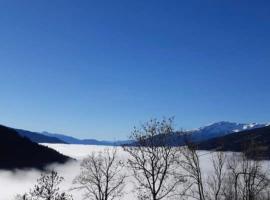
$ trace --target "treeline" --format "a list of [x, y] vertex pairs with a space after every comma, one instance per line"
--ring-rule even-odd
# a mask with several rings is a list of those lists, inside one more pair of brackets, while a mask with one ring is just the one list
[[[256, 154], [257, 146], [253, 145], [247, 147], [246, 152], [238, 153], [210, 152], [211, 158], [207, 166], [212, 169], [204, 177], [200, 156], [196, 145], [186, 140], [186, 145], [182, 147], [174, 147], [170, 145], [171, 135], [174, 131], [173, 126], [173, 119], [170, 118], [159, 121], [154, 119], [133, 130], [131, 138], [137, 144], [132, 146], [128, 145], [122, 147], [127, 154], [127, 160], [122, 160], [117, 149], [109, 150], [108, 149], [97, 153], [93, 152], [81, 162], [81, 170], [78, 176], [74, 178], [72, 190], [84, 190], [84, 199], [95, 200], [114, 200], [123, 199], [125, 187], [130, 175], [134, 181], [134, 191], [139, 200], [164, 200], [168, 199], [191, 200], [270, 200], [270, 176], [262, 161], [249, 159], [250, 154]], [[60, 183], [64, 180], [54, 170], [41, 176], [34, 188], [24, 195], [18, 195], [16, 200], [73, 200], [72, 196], [60, 190]], [[132, 173], [127, 175], [127, 171]]]

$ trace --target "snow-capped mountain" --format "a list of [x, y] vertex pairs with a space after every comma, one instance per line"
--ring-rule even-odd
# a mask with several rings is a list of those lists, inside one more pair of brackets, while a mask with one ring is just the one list
[[[223, 136], [231, 133], [244, 131], [267, 126], [267, 124], [250, 123], [250, 124], [221, 121], [221, 122], [214, 123], [200, 128], [188, 131], [186, 131], [192, 141], [196, 141], [197, 142]], [[97, 145], [101, 145], [118, 146], [122, 144], [129, 144], [134, 142], [129, 140], [125, 141], [100, 141], [93, 139], [80, 139], [61, 134], [54, 134], [46, 132], [42, 132], [43, 135], [57, 138], [67, 143], [72, 144], [80, 144]], [[178, 145], [183, 143], [184, 141], [184, 137], [176, 133], [173, 137], [172, 140], [172, 144], [174, 145]]]
[[[218, 137], [203, 141], [198, 144], [198, 149], [203, 150], [216, 150], [218, 149], [222, 151], [230, 151], [239, 152], [249, 150], [254, 150], [248, 155], [251, 158], [269, 160], [270, 158], [270, 127], [268, 123], [267, 125], [269, 126], [266, 126], [258, 128], [254, 128], [251, 125], [251, 129], [242, 131], [240, 132], [235, 132], [224, 136]], [[249, 148], [251, 147], [256, 147], [254, 148]]]
[[229, 122], [225, 121], [221, 121], [221, 122], [214, 123], [200, 128], [195, 130], [189, 131], [189, 132], [191, 135], [193, 140], [200, 141], [208, 139], [222, 136], [235, 132], [239, 132], [252, 129], [264, 127], [270, 125], [268, 124], [264, 124], [252, 123], [248, 124], [242, 123]]

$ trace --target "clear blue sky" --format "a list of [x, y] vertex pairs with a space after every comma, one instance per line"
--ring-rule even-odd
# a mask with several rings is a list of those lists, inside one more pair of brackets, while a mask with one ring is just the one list
[[174, 116], [177, 128], [195, 128], [215, 121], [226, 120], [240, 122], [270, 122], [270, 1], [217, 1], [141, 0], [88, 1], [60, 0], [37, 1], [5, 0], [0, 2], [0, 123], [14, 127], [37, 131], [45, 131], [64, 133], [83, 138], [112, 139], [125, 139], [134, 126], [153, 117]]

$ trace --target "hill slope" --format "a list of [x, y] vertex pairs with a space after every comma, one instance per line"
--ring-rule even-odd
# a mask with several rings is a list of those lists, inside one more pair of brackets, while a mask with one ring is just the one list
[[254, 144], [259, 147], [261, 156], [265, 157], [266, 158], [270, 158], [270, 126], [265, 126], [267, 127], [258, 128], [250, 130], [239, 132], [234, 133], [221, 137], [215, 138], [208, 140], [205, 141], [198, 144], [198, 148], [201, 150], [217, 150], [215, 149], [226, 151], [242, 151], [249, 146]]
[[45, 147], [33, 142], [28, 139], [17, 134], [17, 132], [13, 129], [0, 125], [0, 169], [4, 169], [27, 168], [35, 168], [42, 169], [48, 164], [56, 162], [59, 163], [63, 163], [69, 160], [70, 158], [61, 154], [54, 150], [47, 147]]

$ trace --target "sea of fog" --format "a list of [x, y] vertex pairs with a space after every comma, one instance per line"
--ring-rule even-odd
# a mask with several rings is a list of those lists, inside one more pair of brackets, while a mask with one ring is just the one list
[[[55, 164], [48, 166], [49, 169], [55, 169], [65, 179], [61, 185], [61, 189], [68, 192], [73, 195], [75, 200], [83, 199], [83, 191], [79, 191], [71, 190], [73, 186], [72, 182], [75, 177], [79, 174], [80, 170], [80, 161], [92, 152], [95, 151], [97, 152], [105, 149], [106, 148], [112, 149], [113, 148], [118, 148], [118, 154], [121, 159], [126, 160], [128, 155], [119, 147], [96, 146], [92, 145], [81, 145], [59, 144], [42, 144], [54, 149], [61, 153], [76, 159], [76, 161], [72, 161], [68, 163], [63, 165], [59, 165]], [[37, 170], [30, 169], [28, 170], [24, 170], [8, 171], [0, 170], [0, 200], [13, 200], [16, 194], [22, 194], [25, 192], [29, 191], [29, 189], [33, 187], [39, 177], [41, 172]], [[200, 151], [201, 164], [205, 178], [207, 178], [207, 174], [211, 171], [211, 153], [204, 151]], [[133, 191], [133, 182], [132, 178], [128, 178], [125, 190], [125, 194], [123, 199], [135, 200], [135, 194]]]
[[[74, 196], [74, 199], [77, 200], [83, 199], [83, 191], [71, 190], [73, 186], [72, 182], [75, 177], [79, 174], [80, 170], [80, 161], [92, 152], [97, 151], [95, 152], [101, 151], [107, 148], [111, 149], [116, 147], [99, 146], [89, 145], [80, 145], [58, 144], [41, 144], [49, 147], [54, 149], [61, 153], [76, 159], [76, 160], [61, 165], [57, 164], [48, 165], [48, 169], [53, 169], [57, 171], [60, 175], [64, 177], [64, 180], [60, 186], [62, 191], [67, 191]], [[40, 177], [41, 171], [33, 169], [26, 170], [18, 170], [12, 171], [4, 170], [0, 170], [0, 200], [13, 200], [16, 194], [22, 194], [29, 191], [33, 187], [36, 182], [36, 180]], [[134, 198], [132, 190], [133, 185], [131, 180], [126, 180], [130, 183], [127, 184], [125, 198], [129, 198], [131, 200]], [[118, 148], [119, 157], [126, 159], [126, 155], [121, 148]]]

